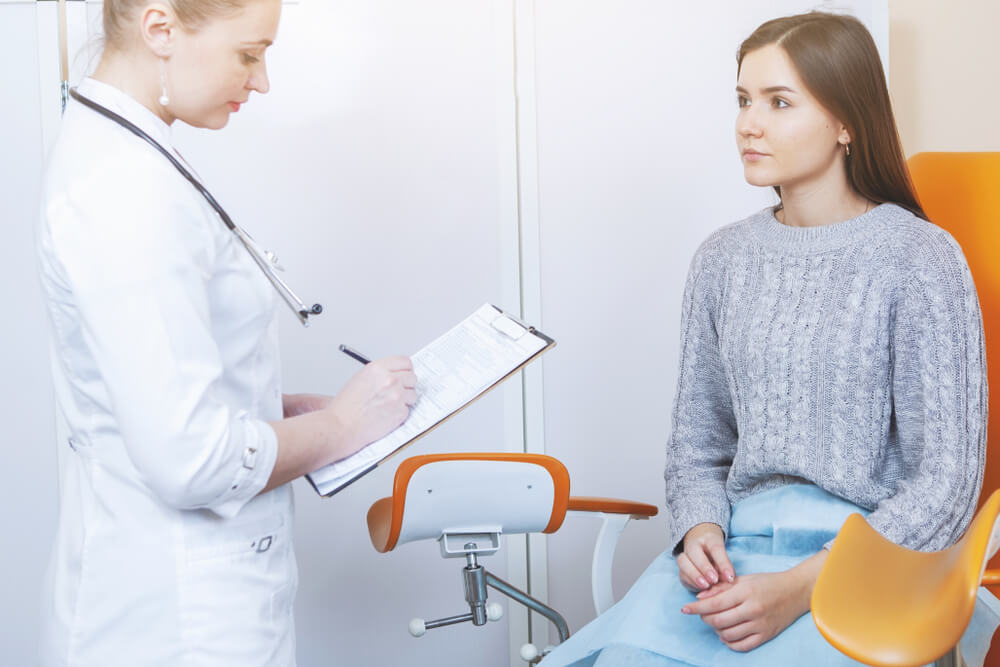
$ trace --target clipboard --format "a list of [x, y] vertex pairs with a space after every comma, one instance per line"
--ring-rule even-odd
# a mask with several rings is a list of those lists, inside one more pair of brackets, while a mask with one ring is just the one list
[[430, 432], [556, 345], [553, 339], [492, 304], [486, 303], [444, 334], [430, 343], [412, 356], [418, 379], [418, 402], [412, 407], [410, 417], [400, 427], [351, 456], [309, 473], [306, 477], [319, 496], [331, 497], [380, 466], [387, 460]]

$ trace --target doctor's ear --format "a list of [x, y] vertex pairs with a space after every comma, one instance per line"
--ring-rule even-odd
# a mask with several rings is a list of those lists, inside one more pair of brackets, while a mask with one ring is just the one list
[[140, 33], [144, 42], [157, 58], [168, 58], [173, 51], [177, 34], [180, 29], [180, 24], [174, 11], [169, 5], [162, 3], [153, 3], [146, 6], [141, 12], [139, 23]]

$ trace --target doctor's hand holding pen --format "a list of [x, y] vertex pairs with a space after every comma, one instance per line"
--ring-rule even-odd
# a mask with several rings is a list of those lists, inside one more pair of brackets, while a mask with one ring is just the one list
[[283, 401], [285, 419], [271, 423], [279, 439], [279, 455], [265, 492], [328, 464], [347, 457], [401, 425], [409, 415], [409, 408], [417, 401], [416, 386], [417, 380], [411, 360], [405, 356], [393, 356], [368, 363], [350, 378], [338, 394], [332, 397], [312, 394], [285, 395]]

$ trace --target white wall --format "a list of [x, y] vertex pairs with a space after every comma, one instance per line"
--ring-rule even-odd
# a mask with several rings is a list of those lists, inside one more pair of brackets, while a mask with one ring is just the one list
[[[755, 3], [567, 0], [432, 0], [304, 0], [286, 3], [279, 39], [270, 56], [272, 92], [249, 103], [220, 134], [176, 128], [175, 141], [233, 217], [279, 255], [301, 297], [322, 302], [327, 312], [307, 331], [285, 317], [282, 347], [287, 391], [334, 391], [355, 368], [335, 347], [345, 341], [372, 355], [415, 350], [486, 300], [523, 313], [560, 343], [531, 373], [478, 403], [407, 452], [520, 449], [549, 452], [567, 463], [578, 495], [619, 495], [662, 505], [663, 450], [676, 374], [678, 314], [684, 274], [695, 247], [711, 230], [771, 202], [769, 193], [745, 187], [732, 141], [734, 54], [739, 42], [763, 19], [813, 6], [808, 0], [773, 0]], [[0, 2], [0, 48], [5, 57], [0, 89], [24, 102], [4, 107], [0, 135], [5, 240], [12, 242], [0, 279], [9, 317], [0, 337], [4, 386], [0, 416], [8, 426], [9, 479], [0, 489], [7, 535], [0, 553], [4, 601], [0, 608], [0, 644], [10, 665], [33, 663], [38, 585], [55, 522], [55, 450], [42, 309], [39, 303], [31, 236], [43, 146], [58, 124], [56, 61], [48, 45], [55, 23], [35, 29], [35, 14], [51, 20], [55, 3]], [[373, 552], [363, 522], [369, 504], [391, 490], [391, 464], [328, 501], [299, 483], [296, 533], [302, 582], [297, 608], [301, 665], [506, 665], [526, 629], [525, 616], [514, 611], [500, 625], [448, 627], [413, 641], [404, 630], [410, 616], [438, 617], [465, 612], [458, 562], [439, 559], [435, 544], [407, 545], [390, 555]], [[591, 617], [588, 566], [596, 523], [570, 520], [559, 534], [532, 542], [532, 587], [565, 613], [574, 631]], [[621, 594], [664, 545], [662, 519], [630, 525], [619, 549], [615, 586]], [[72, 27], [75, 81], [93, 63], [83, 2], [74, 2]], [[525, 541], [509, 540], [510, 565], [499, 555], [486, 560], [486, 566], [516, 582], [525, 578]], [[838, 3], [856, 9], [886, 43], [884, 0]], [[89, 22], [95, 27], [101, 3], [88, 1]], [[548, 627], [536, 623], [536, 641]]]
[[[3, 474], [0, 484], [0, 651], [4, 664], [29, 665], [34, 660], [40, 597], [39, 585], [56, 519], [56, 447], [43, 310], [35, 260], [33, 233], [38, 208], [39, 186], [43, 159], [40, 112], [40, 82], [35, 2], [0, 2], [0, 95], [4, 104], [0, 124], [0, 227], [3, 243], [0, 277], [0, 299], [4, 313], [0, 337], [0, 419], [3, 428], [0, 447]], [[58, 93], [58, 71], [50, 71], [49, 84]]]

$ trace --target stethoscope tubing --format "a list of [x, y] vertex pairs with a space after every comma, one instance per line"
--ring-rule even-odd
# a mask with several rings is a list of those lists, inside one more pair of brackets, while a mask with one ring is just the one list
[[253, 246], [253, 242], [243, 230], [235, 224], [228, 214], [199, 180], [192, 174], [166, 149], [142, 129], [120, 115], [72, 89], [69, 94], [75, 100], [114, 122], [149, 144], [164, 156], [195, 188], [204, 198], [218, 215], [222, 221], [247, 250], [264, 275], [286, 303], [293, 311], [304, 326], [308, 326], [308, 317], [322, 313], [322, 307], [319, 303], [307, 308], [304, 304], [284, 281], [275, 273], [274, 269]]

